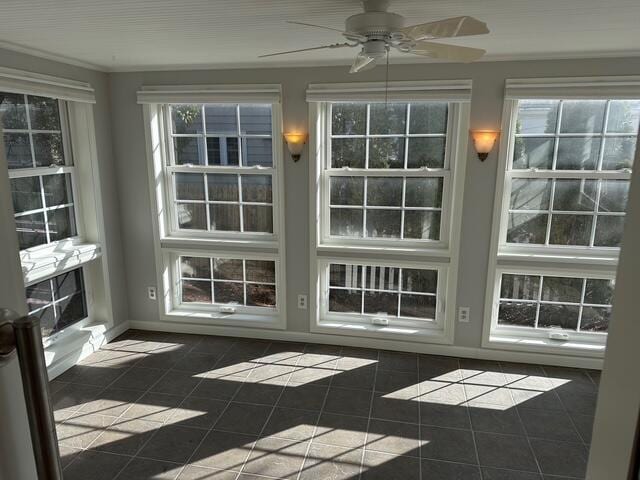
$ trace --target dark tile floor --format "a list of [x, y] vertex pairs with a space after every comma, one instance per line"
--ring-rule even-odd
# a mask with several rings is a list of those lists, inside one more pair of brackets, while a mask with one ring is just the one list
[[597, 391], [598, 372], [572, 369], [411, 354], [324, 345], [265, 342], [233, 338], [130, 331], [51, 382], [52, 393], [65, 479], [120, 480], [130, 479], [255, 480], [271, 478], [305, 480], [371, 479], [426, 480], [560, 480], [584, 478]]

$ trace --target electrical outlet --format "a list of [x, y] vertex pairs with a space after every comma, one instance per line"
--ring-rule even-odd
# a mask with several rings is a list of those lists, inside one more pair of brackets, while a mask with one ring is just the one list
[[307, 309], [307, 295], [298, 295], [298, 308], [301, 309]]
[[458, 316], [458, 321], [461, 323], [469, 323], [470, 321], [470, 307], [459, 307]]
[[157, 298], [157, 296], [156, 287], [151, 286], [149, 287], [148, 288], [148, 298], [151, 300], [156, 300]]

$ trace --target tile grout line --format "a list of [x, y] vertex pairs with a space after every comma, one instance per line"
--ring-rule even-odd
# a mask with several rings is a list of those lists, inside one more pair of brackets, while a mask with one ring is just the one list
[[417, 358], [417, 379], [418, 383], [417, 387], [418, 395], [418, 451], [419, 469], [418, 467], [419, 475], [418, 479], [422, 479], [422, 434], [421, 403], [422, 405], [421, 398], [422, 394], [421, 389], [422, 378], [420, 374], [420, 361], [421, 357], [418, 353]]
[[[256, 367], [255, 364], [251, 369], [246, 377], [244, 377], [240, 385], [229, 399], [225, 407], [212, 425], [206, 432], [202, 439], [195, 448], [178, 473], [177, 478], [181, 475], [190, 463], [195, 454], [215, 427], [228, 409], [240, 390]], [[248, 458], [248, 453], [241, 465], [239, 466], [236, 478], [239, 476]], [[225, 352], [221, 357], [220, 360], [224, 359], [224, 355], [230, 351], [232, 347], [236, 342], [233, 343]], [[262, 353], [263, 356], [273, 342], [269, 342]], [[230, 337], [234, 339], [239, 337]], [[198, 385], [202, 382], [203, 378], [198, 384]]]
[[[302, 473], [312, 445], [313, 440], [317, 432], [318, 425], [326, 404], [330, 391], [333, 380], [334, 374], [329, 378], [329, 382], [327, 385], [327, 389], [324, 395], [323, 401], [319, 411], [318, 412], [318, 416], [312, 431], [311, 438], [305, 452], [303, 460], [302, 465], [296, 476], [296, 480], [300, 480]], [[332, 370], [336, 370], [338, 361], [342, 358], [342, 351], [344, 347], [340, 347], [338, 355], [338, 359], [336, 362], [336, 367]], [[305, 344], [304, 350], [306, 350], [309, 344]]]
[[371, 392], [371, 396], [369, 409], [369, 413], [367, 419], [367, 425], [365, 434], [365, 438], [362, 451], [360, 462], [358, 478], [361, 478], [363, 473], [364, 467], [365, 455], [367, 450], [366, 447], [368, 443], [369, 439], [369, 431], [370, 427], [373, 408], [376, 391], [377, 376], [379, 368], [380, 355], [380, 351], [376, 349], [377, 355], [375, 367], [373, 383]]
[[[289, 376], [280, 393], [275, 401], [269, 414], [266, 419], [264, 424], [257, 436], [258, 438], [253, 444], [246, 459], [236, 477], [236, 480], [244, 473], [243, 471], [256, 447], [257, 443], [264, 438], [262, 435], [275, 411], [280, 400], [287, 388], [294, 372], [300, 371], [296, 369], [300, 361], [301, 356], [304, 355], [304, 348], [302, 352], [294, 352], [296, 353], [300, 353], [291, 372], [289, 372]], [[304, 458], [300, 467], [301, 469], [304, 462]], [[309, 439], [309, 443], [311, 443], [311, 439]], [[274, 365], [273, 363], [268, 365]], [[250, 475], [256, 475], [255, 473]]]
[[456, 362], [457, 362], [460, 373], [462, 389], [465, 401], [465, 408], [467, 413], [467, 417], [469, 422], [469, 426], [474, 447], [475, 455], [480, 476], [480, 480], [484, 480], [484, 475], [481, 464], [479, 458], [479, 453], [477, 444], [476, 433], [474, 429], [472, 420], [471, 415], [471, 410], [468, 403], [467, 389], [466, 388], [465, 377], [462, 371], [462, 365], [459, 358], [456, 358]]

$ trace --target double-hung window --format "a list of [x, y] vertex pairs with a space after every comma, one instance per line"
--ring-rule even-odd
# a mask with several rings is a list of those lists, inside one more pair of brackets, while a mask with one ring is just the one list
[[[0, 111], [2, 134], [27, 303], [27, 312], [40, 318], [42, 334], [47, 345], [93, 320], [112, 321], [106, 300], [98, 307], [102, 315], [92, 315], [93, 291], [100, 290], [99, 301], [105, 300], [107, 288], [104, 283], [102, 256], [104, 239], [100, 225], [99, 188], [85, 188], [83, 183], [95, 182], [96, 160], [92, 115], [93, 91], [87, 84], [26, 73], [8, 69], [0, 69]], [[86, 226], [87, 211], [92, 222]]]
[[457, 237], [452, 233], [458, 231], [460, 182], [467, 136], [470, 82], [394, 83], [387, 86], [377, 84], [311, 85], [307, 93], [311, 109], [316, 157], [313, 161], [311, 191], [315, 193], [312, 203], [312, 235], [316, 243], [312, 256], [312, 285], [316, 286], [312, 301], [312, 330], [328, 332], [337, 331], [373, 336], [406, 338], [406, 334], [428, 335], [435, 341], [448, 342], [451, 337], [451, 311], [445, 305], [455, 303], [453, 284], [457, 268]]
[[282, 327], [284, 320], [284, 269], [281, 255], [283, 247], [280, 87], [272, 85], [203, 87], [203, 91], [187, 87], [175, 87], [169, 90], [149, 86], [139, 93], [139, 102], [144, 105], [150, 151], [152, 189], [157, 210], [156, 245], [159, 279], [162, 291], [161, 316], [165, 321], [198, 320], [204, 323]]
[[611, 315], [611, 306], [616, 264], [622, 237], [640, 113], [640, 83], [636, 80], [608, 78], [604, 79], [560, 79], [552, 81], [530, 80], [508, 81], [504, 123], [504, 135], [494, 225], [494, 267], [490, 273], [488, 300], [489, 307], [485, 341], [495, 344], [520, 345], [547, 348], [582, 348], [586, 351], [602, 352]]

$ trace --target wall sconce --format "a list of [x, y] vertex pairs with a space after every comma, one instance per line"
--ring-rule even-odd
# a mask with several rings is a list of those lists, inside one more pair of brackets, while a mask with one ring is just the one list
[[483, 161], [487, 158], [494, 146], [497, 138], [500, 132], [498, 131], [478, 130], [474, 130], [476, 131], [471, 131], [471, 133], [476, 151], [479, 159]]
[[307, 133], [285, 133], [284, 135], [287, 146], [293, 160], [296, 162], [300, 159], [303, 148], [307, 140]]

